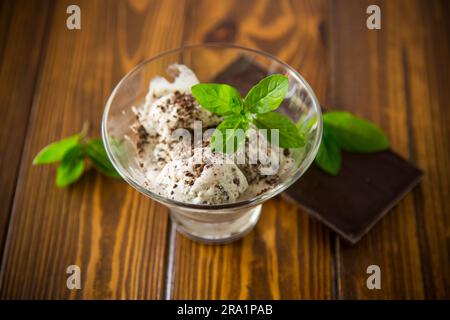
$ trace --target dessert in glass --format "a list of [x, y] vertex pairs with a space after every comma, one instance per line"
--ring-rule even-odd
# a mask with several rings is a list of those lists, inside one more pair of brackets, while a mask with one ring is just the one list
[[[322, 131], [321, 109], [313, 91], [303, 78], [291, 67], [266, 53], [230, 44], [203, 44], [184, 47], [166, 52], [143, 62], [125, 76], [116, 87], [107, 101], [102, 122], [102, 136], [109, 158], [120, 175], [132, 186], [152, 199], [167, 206], [178, 231], [192, 239], [210, 243], [225, 243], [240, 238], [252, 229], [258, 221], [263, 203], [286, 189], [302, 175], [312, 163], [319, 147]], [[215, 129], [224, 119], [224, 115], [212, 112], [195, 98], [191, 89], [199, 83], [222, 82], [234, 67], [235, 78], [233, 85], [244, 96], [247, 90], [256, 84], [251, 78], [239, 76], [253, 71], [255, 66], [266, 75], [277, 74], [287, 77], [286, 94], [276, 112], [289, 117], [305, 141], [299, 148], [285, 148], [277, 144], [278, 136], [271, 136], [250, 123], [241, 140], [240, 146], [232, 153], [216, 150], [210, 141]], [[236, 69], [236, 60], [241, 62]]]

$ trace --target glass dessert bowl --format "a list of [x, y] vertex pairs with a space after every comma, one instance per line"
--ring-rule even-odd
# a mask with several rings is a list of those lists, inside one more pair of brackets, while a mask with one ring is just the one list
[[[307, 82], [291, 67], [268, 54], [255, 50], [229, 44], [204, 44], [184, 47], [166, 52], [143, 62], [127, 74], [116, 86], [106, 104], [102, 124], [102, 135], [107, 153], [113, 165], [126, 182], [150, 198], [167, 206], [172, 220], [178, 231], [195, 240], [213, 243], [226, 243], [240, 238], [254, 227], [260, 217], [262, 203], [277, 195], [299, 179], [313, 162], [319, 148], [322, 132], [322, 120], [319, 102]], [[167, 151], [166, 131], [171, 132], [181, 123], [191, 128], [193, 117], [200, 118], [208, 123], [205, 128], [217, 125], [217, 117], [204, 113], [190, 93], [191, 84], [212, 82], [231, 84], [243, 95], [260, 80], [270, 74], [282, 74], [288, 77], [288, 91], [281, 105], [276, 111], [290, 118], [295, 124], [305, 141], [301, 148], [284, 149], [273, 146], [289, 166], [274, 179], [267, 179], [258, 172], [258, 179], [254, 179], [253, 166], [217, 164], [209, 152], [209, 162], [200, 166], [201, 172], [189, 170], [190, 161], [179, 160], [172, 149]], [[180, 188], [179, 179], [180, 173], [186, 172], [189, 177], [197, 175]], [[186, 108], [191, 109], [189, 118], [180, 119]], [[207, 147], [196, 148], [203, 155]], [[246, 144], [251, 144], [251, 138], [246, 138]], [[183, 169], [176, 169], [178, 164]], [[217, 197], [225, 194], [226, 198]], [[184, 196], [194, 194], [191, 198]], [[155, 157], [154, 161], [146, 160]], [[247, 189], [253, 192], [243, 192]]]

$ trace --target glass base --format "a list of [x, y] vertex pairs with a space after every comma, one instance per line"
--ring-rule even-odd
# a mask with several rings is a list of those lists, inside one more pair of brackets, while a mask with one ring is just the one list
[[173, 223], [175, 223], [177, 231], [189, 238], [196, 241], [212, 244], [222, 244], [231, 242], [241, 238], [251, 231], [258, 221], [261, 213], [262, 204], [258, 206], [244, 209], [235, 209], [232, 213], [228, 212], [224, 213], [214, 211], [210, 212], [193, 212], [178, 208], [170, 208], [170, 215]]

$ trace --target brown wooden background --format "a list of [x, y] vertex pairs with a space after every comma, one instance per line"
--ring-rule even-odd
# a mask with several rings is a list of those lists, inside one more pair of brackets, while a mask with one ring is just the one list
[[[0, 18], [0, 258], [0, 298], [99, 298], [103, 299], [224, 298], [314, 299], [379, 298], [450, 298], [450, 1], [376, 0], [249, 1], [245, 0], [85, 1], [22, 1], [1, 1]], [[94, 134], [100, 134], [100, 121], [105, 101], [118, 80], [140, 61], [167, 49], [207, 41], [229, 41], [261, 49], [271, 53], [298, 69], [312, 86], [323, 104], [347, 110], [377, 122], [387, 131], [395, 150], [418, 165], [426, 172], [423, 182], [355, 246], [348, 246], [324, 226], [278, 197], [264, 205], [262, 218], [254, 231], [239, 242], [224, 246], [208, 246], [192, 242], [175, 233], [171, 226], [166, 209], [125, 184], [91, 172], [73, 187], [61, 190], [54, 186], [55, 168], [31, 166], [32, 158], [44, 145], [80, 130], [83, 121], [90, 120]], [[81, 6], [82, 31], [70, 31], [65, 28], [66, 8], [70, 3]], [[378, 4], [382, 11], [382, 31], [370, 31], [365, 26], [368, 4]], [[71, 291], [66, 288], [66, 266], [78, 264], [82, 271], [82, 289]], [[366, 289], [366, 267], [377, 263], [382, 269], [382, 290]]]

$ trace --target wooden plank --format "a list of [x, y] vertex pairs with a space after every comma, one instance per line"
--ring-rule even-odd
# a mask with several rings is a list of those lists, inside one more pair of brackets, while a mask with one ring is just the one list
[[35, 83], [36, 82], [39, 60], [42, 51], [46, 19], [48, 15], [49, 5], [48, 1], [2, 1], [0, 5], [0, 57], [1, 61], [0, 72], [0, 118], [2, 122], [0, 129], [0, 184], [0, 203], [3, 203], [0, 207], [0, 262], [2, 255], [19, 168], [20, 160], [24, 142]]
[[[166, 209], [143, 196], [124, 183], [106, 178], [92, 171], [75, 185], [66, 189], [57, 189], [54, 184], [55, 168], [30, 166], [33, 156], [47, 143], [79, 131], [84, 120], [90, 120], [93, 134], [100, 135], [100, 122], [104, 104], [114, 85], [132, 67], [145, 58], [181, 44], [182, 30], [184, 23], [184, 5], [178, 1], [77, 1], [81, 9], [82, 29], [71, 31], [65, 28], [66, 10], [71, 1], [57, 1], [52, 15], [48, 46], [36, 92], [14, 205], [1, 274], [0, 296], [4, 298], [97, 298], [101, 299], [120, 298], [162, 298], [164, 294], [166, 244], [168, 221]], [[66, 268], [74, 263], [81, 268], [82, 290], [68, 290], [66, 286]]]
[[[280, 198], [276, 198], [264, 204], [262, 216], [255, 230], [238, 242], [224, 246], [212, 246], [195, 243], [176, 233], [173, 254], [172, 283], [168, 297], [176, 299], [291, 299], [332, 298], [334, 280], [333, 267], [333, 237], [325, 227]], [[307, 79], [323, 102], [327, 99], [328, 64], [326, 56], [328, 8], [325, 1], [213, 1], [194, 1], [189, 4], [189, 14], [186, 43], [195, 43], [210, 41], [231, 41], [270, 52], [298, 69]]]
[[[448, 298], [450, 293], [450, 265], [448, 241], [450, 212], [448, 203], [450, 175], [448, 157], [450, 151], [447, 107], [450, 101], [449, 75], [441, 71], [449, 69], [449, 43], [450, 35], [444, 6], [449, 5], [436, 1], [339, 1], [333, 2], [332, 44], [333, 48], [333, 106], [348, 110], [377, 122], [388, 132], [393, 149], [420, 166], [425, 172], [424, 181], [378, 224], [369, 234], [353, 247], [342, 244], [340, 250], [340, 298], [392, 299]], [[379, 4], [382, 14], [382, 29], [378, 31], [366, 29], [366, 7], [371, 4]], [[373, 264], [379, 265], [382, 273], [381, 290], [369, 290], [366, 286], [366, 268]]]

